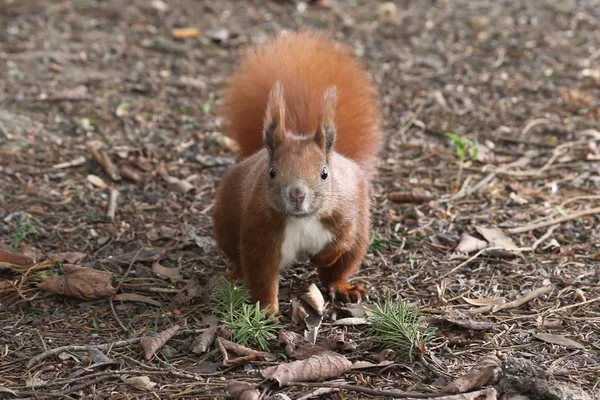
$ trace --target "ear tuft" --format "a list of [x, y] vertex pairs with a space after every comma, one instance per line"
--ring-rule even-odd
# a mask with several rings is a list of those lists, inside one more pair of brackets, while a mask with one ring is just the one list
[[338, 98], [337, 86], [330, 86], [325, 92], [322, 99], [319, 120], [319, 125], [315, 136], [315, 140], [320, 147], [324, 149], [325, 153], [329, 157], [334, 146], [336, 134], [335, 118], [335, 114]]
[[273, 153], [277, 146], [281, 144], [285, 139], [285, 104], [283, 87], [280, 81], [277, 80], [269, 95], [264, 123], [264, 139], [268, 149], [271, 154]]

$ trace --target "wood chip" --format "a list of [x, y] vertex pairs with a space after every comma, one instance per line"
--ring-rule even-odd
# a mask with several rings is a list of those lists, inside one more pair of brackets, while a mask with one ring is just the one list
[[462, 253], [469, 253], [481, 250], [487, 247], [488, 243], [485, 241], [474, 237], [468, 234], [462, 233], [460, 242], [456, 248], [456, 251]]
[[482, 358], [479, 362], [466, 373], [448, 384], [442, 389], [442, 392], [449, 393], [462, 393], [470, 390], [479, 388], [485, 385], [497, 383], [502, 369], [501, 364], [498, 358], [494, 356], [487, 356]]
[[499, 247], [503, 248], [507, 250], [514, 250], [518, 248], [510, 238], [506, 236], [502, 230], [494, 227], [490, 228], [485, 227], [481, 226], [476, 226], [477, 232], [483, 236], [485, 240], [487, 240], [492, 247]]
[[179, 29], [174, 29], [172, 30], [172, 34], [175, 39], [194, 38], [199, 37], [200, 33], [199, 29], [195, 28], [177, 28]]
[[323, 315], [324, 306], [325, 304], [325, 300], [322, 294], [318, 288], [314, 283], [311, 283], [308, 288], [306, 293], [300, 296], [300, 299], [304, 301], [309, 305], [316, 311], [319, 316]]

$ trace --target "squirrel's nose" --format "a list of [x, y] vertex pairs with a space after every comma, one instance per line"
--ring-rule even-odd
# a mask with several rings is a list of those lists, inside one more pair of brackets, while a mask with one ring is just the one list
[[306, 191], [301, 187], [299, 187], [295, 186], [297, 187], [292, 187], [290, 188], [288, 193], [290, 198], [292, 202], [297, 203], [298, 205], [302, 203], [304, 200], [306, 196]]

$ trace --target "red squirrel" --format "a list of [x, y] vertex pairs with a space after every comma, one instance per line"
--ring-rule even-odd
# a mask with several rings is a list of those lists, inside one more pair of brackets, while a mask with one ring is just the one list
[[227, 135], [238, 143], [241, 160], [225, 176], [217, 189], [213, 212], [213, 225], [217, 244], [235, 268], [229, 277], [242, 278], [253, 300], [272, 313], [278, 313], [279, 270], [291, 264], [308, 259], [318, 267], [318, 276], [331, 294], [346, 301], [357, 301], [367, 292], [362, 285], [351, 285], [348, 280], [359, 268], [367, 250], [370, 236], [370, 179], [374, 173], [382, 139], [376, 90], [362, 66], [354, 59], [349, 48], [332, 40], [324, 33], [306, 30], [277, 36], [248, 52], [226, 86], [222, 109]]

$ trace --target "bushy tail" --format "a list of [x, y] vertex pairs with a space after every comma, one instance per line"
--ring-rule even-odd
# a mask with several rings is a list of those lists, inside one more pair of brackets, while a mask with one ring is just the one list
[[263, 148], [263, 126], [268, 97], [276, 81], [280, 81], [283, 87], [286, 107], [286, 129], [297, 134], [313, 135], [317, 128], [321, 103], [325, 91], [332, 86], [337, 86], [338, 100], [334, 116], [337, 133], [335, 151], [355, 161], [369, 174], [374, 171], [382, 141], [379, 110], [377, 104], [376, 91], [364, 69], [354, 58], [348, 48], [330, 40], [325, 34], [309, 31], [301, 31], [278, 36], [258, 47], [251, 49], [242, 60], [238, 70], [227, 83], [222, 111], [225, 122], [225, 134], [240, 144], [240, 157], [247, 157]]

